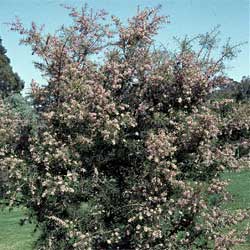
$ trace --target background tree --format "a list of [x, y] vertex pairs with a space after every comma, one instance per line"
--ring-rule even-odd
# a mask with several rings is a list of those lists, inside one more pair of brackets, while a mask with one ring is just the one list
[[[86, 6], [79, 11], [75, 8], [67, 7], [74, 22], [69, 27], [63, 26], [54, 34], [43, 34], [42, 29], [33, 23], [30, 29], [25, 29], [18, 19], [10, 28], [23, 35], [21, 42], [32, 47], [32, 52], [40, 57], [40, 61], [35, 63], [47, 80], [47, 86], [41, 86], [33, 82], [32, 89], [33, 104], [38, 113], [39, 125], [36, 131], [28, 131], [28, 137], [17, 136], [16, 141], [23, 146], [8, 150], [1, 150], [2, 159], [0, 167], [10, 169], [7, 198], [10, 204], [22, 204], [30, 210], [29, 216], [34, 218], [41, 231], [38, 249], [91, 249], [95, 250], [134, 249], [174, 250], [185, 249], [231, 249], [234, 244], [244, 241], [244, 234], [231, 229], [231, 225], [244, 219], [248, 213], [242, 211], [232, 214], [222, 210], [222, 205], [226, 200], [225, 183], [218, 178], [225, 168], [238, 168], [238, 162], [230, 143], [222, 142], [220, 137], [223, 126], [223, 120], [207, 102], [211, 91], [228, 81], [223, 72], [225, 59], [231, 59], [234, 54], [234, 48], [228, 44], [224, 47], [219, 58], [214, 60], [211, 56], [211, 50], [216, 46], [208, 34], [190, 40], [186, 39], [181, 43], [180, 50], [174, 53], [156, 47], [153, 38], [160, 26], [167, 22], [168, 18], [159, 15], [158, 8], [141, 10], [125, 25], [116, 17], [112, 17], [112, 24], [105, 24], [107, 14], [103, 11], [95, 13]], [[96, 54], [102, 56], [102, 60], [98, 62], [94, 59]], [[193, 44], [197, 40], [200, 48], [197, 52]]]
[[239, 82], [232, 79], [230, 79], [228, 83], [216, 90], [211, 94], [211, 98], [214, 99], [233, 99], [237, 102], [245, 102], [249, 101], [250, 97], [250, 80], [249, 76], [243, 76], [241, 81]]
[[250, 99], [250, 77], [248, 76], [244, 76], [241, 81], [240, 83], [236, 84], [234, 93], [233, 97], [235, 98], [237, 102], [244, 101], [249, 101]]
[[10, 65], [10, 59], [7, 57], [6, 52], [7, 52], [5, 48], [4, 48], [2, 44], [2, 40], [0, 37], [0, 94], [3, 96], [10, 95], [8, 94], [19, 92], [24, 88], [24, 83], [20, 78], [17, 73], [14, 73], [11, 66]]

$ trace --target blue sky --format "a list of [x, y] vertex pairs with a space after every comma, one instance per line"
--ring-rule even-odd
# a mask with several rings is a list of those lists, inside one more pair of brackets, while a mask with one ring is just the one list
[[156, 0], [152, 1], [148, 0], [94, 0], [90, 1], [72, 0], [0, 0], [0, 34], [14, 69], [26, 83], [26, 91], [28, 91], [31, 80], [34, 79], [41, 83], [45, 83], [38, 71], [34, 69], [32, 62], [35, 58], [31, 54], [30, 49], [23, 46], [19, 47], [19, 36], [12, 32], [8, 31], [8, 27], [3, 23], [12, 21], [17, 15], [27, 27], [33, 21], [39, 24], [45, 24], [46, 31], [53, 32], [56, 28], [62, 24], [68, 24], [70, 20], [67, 15], [67, 11], [60, 7], [60, 4], [66, 4], [78, 6], [82, 3], [88, 3], [91, 8], [98, 9], [105, 9], [111, 14], [118, 16], [124, 20], [136, 13], [137, 6], [146, 7], [154, 7], [161, 3], [162, 7], [161, 12], [164, 15], [169, 15], [171, 23], [160, 30], [156, 39], [167, 47], [173, 48], [172, 36], [183, 37], [187, 34], [192, 36], [209, 31], [217, 25], [221, 25], [220, 29], [221, 33], [221, 40], [225, 42], [229, 36], [233, 43], [244, 42], [248, 41], [248, 43], [242, 47], [242, 51], [237, 58], [228, 64], [227, 75], [239, 81], [243, 75], [250, 75], [250, 46], [249, 42], [250, 38], [250, 4], [249, 0]]

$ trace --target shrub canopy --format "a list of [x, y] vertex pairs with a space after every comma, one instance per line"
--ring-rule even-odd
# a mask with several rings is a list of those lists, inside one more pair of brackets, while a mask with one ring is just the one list
[[231, 249], [232, 245], [243, 240], [243, 236], [230, 229], [230, 226], [245, 218], [246, 214], [241, 211], [235, 216], [222, 210], [221, 205], [227, 198], [224, 189], [226, 182], [222, 182], [218, 177], [225, 168], [237, 168], [238, 163], [234, 155], [234, 148], [231, 143], [220, 140], [223, 119], [217, 115], [216, 107], [207, 104], [210, 92], [217, 86], [224, 84], [227, 80], [222, 71], [224, 59], [233, 57], [233, 48], [227, 45], [217, 60], [210, 57], [214, 44], [209, 35], [199, 36], [197, 40], [201, 48], [197, 52], [192, 46], [192, 42], [186, 39], [181, 42], [179, 51], [172, 53], [156, 47], [153, 38], [157, 33], [160, 26], [167, 22], [167, 18], [159, 15], [157, 8], [141, 10], [125, 25], [116, 17], [112, 17], [112, 24], [105, 24], [107, 14], [103, 11], [94, 13], [86, 7], [79, 10], [66, 6], [73, 21], [70, 27], [63, 26], [54, 34], [43, 34], [41, 28], [33, 23], [30, 29], [25, 29], [19, 20], [11, 25], [11, 29], [17, 31], [23, 36], [21, 43], [31, 46], [32, 52], [40, 57], [40, 61], [35, 64], [47, 79], [47, 86], [40, 86], [34, 82], [32, 86], [33, 101], [40, 120], [38, 128], [30, 131], [18, 150], [13, 150], [8, 154], [2, 150], [4, 155], [1, 166], [9, 169], [10, 186], [7, 199], [12, 203], [26, 206], [42, 231], [38, 249], [113, 249], [173, 249]]

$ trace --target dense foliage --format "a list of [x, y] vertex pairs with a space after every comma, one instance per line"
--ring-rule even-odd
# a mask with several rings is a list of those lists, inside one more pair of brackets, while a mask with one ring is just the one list
[[[28, 138], [28, 134], [30, 133], [31, 129], [36, 127], [36, 116], [34, 110], [28, 101], [19, 93], [11, 95], [10, 93], [7, 97], [0, 99], [0, 123], [1, 121], [0, 130], [0, 147], [3, 151], [0, 157], [1, 160], [3, 156], [10, 155], [14, 152], [18, 151], [18, 148], [26, 147], [25, 146], [24, 138]], [[5, 189], [8, 183], [8, 168], [0, 169], [0, 197], [2, 198]]]
[[2, 43], [2, 39], [0, 37], [0, 94], [1, 96], [5, 96], [11, 94], [11, 93], [20, 92], [24, 87], [24, 83], [20, 78], [17, 73], [14, 73], [11, 66], [10, 65], [10, 60], [6, 55], [7, 50], [3, 47]]
[[[167, 18], [158, 14], [158, 9], [147, 9], [140, 11], [124, 25], [117, 17], [112, 17], [112, 25], [104, 24], [107, 16], [104, 11], [94, 13], [86, 7], [79, 11], [74, 8], [67, 7], [74, 22], [68, 27], [63, 26], [54, 34], [43, 35], [42, 30], [33, 23], [31, 29], [25, 29], [19, 20], [12, 24], [11, 29], [20, 32], [23, 44], [31, 46], [33, 53], [39, 56], [41, 60], [35, 64], [47, 79], [47, 86], [40, 86], [34, 82], [32, 86], [32, 98], [39, 117], [38, 129], [29, 128], [23, 137], [23, 129], [27, 127], [25, 122], [18, 123], [18, 117], [11, 118], [11, 124], [5, 124], [8, 120], [9, 112], [3, 111], [5, 123], [0, 123], [3, 136], [1, 147], [1, 167], [8, 170], [10, 180], [6, 197], [10, 204], [21, 204], [29, 208], [30, 214], [36, 221], [42, 232], [37, 247], [41, 249], [86, 249], [90, 250], [139, 249], [171, 250], [190, 249], [231, 249], [234, 244], [244, 241], [244, 234], [231, 230], [231, 226], [247, 216], [247, 212], [239, 211], [235, 215], [222, 210], [221, 205], [228, 199], [224, 189], [227, 184], [219, 179], [220, 173], [226, 169], [240, 167], [235, 152], [235, 145], [224, 138], [232, 138], [235, 133], [234, 127], [239, 121], [236, 116], [218, 115], [218, 111], [224, 108], [228, 103], [209, 101], [210, 94], [213, 89], [228, 82], [223, 73], [224, 59], [231, 58], [234, 53], [233, 48], [228, 45], [223, 48], [221, 57], [216, 60], [210, 57], [215, 46], [213, 33], [197, 37], [200, 50], [194, 50], [192, 42], [186, 39], [182, 42], [178, 52], [172, 53], [157, 48], [153, 39], [160, 26], [167, 22]], [[245, 136], [249, 135], [249, 119], [247, 115], [235, 128], [247, 129]], [[13, 131], [6, 133], [6, 127], [13, 127]], [[12, 139], [18, 146], [12, 148]], [[101, 58], [96, 62], [98, 54]], [[1, 109], [6, 110], [2, 104]]]

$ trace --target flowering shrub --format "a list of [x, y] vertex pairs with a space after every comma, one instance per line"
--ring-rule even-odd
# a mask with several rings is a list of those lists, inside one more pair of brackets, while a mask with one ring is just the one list
[[[19, 120], [20, 120], [18, 116], [14, 114], [8, 105], [7, 106], [1, 98], [0, 101], [0, 152], [0, 158], [1, 160], [8, 155], [11, 155], [14, 149], [15, 142], [17, 139], [17, 135]], [[4, 189], [4, 183], [7, 181], [8, 177], [6, 171], [2, 171], [2, 169], [0, 169], [0, 195], [2, 196]]]
[[[30, 134], [25, 148], [4, 157], [1, 166], [9, 169], [9, 203], [14, 204], [22, 204], [27, 207], [41, 229], [41, 234], [38, 249], [82, 249], [90, 250], [139, 249], [171, 250], [190, 249], [231, 249], [234, 244], [244, 241], [244, 236], [230, 229], [231, 225], [236, 224], [247, 216], [246, 212], [240, 211], [235, 215], [222, 211], [221, 205], [227, 198], [224, 189], [227, 183], [219, 181], [219, 175], [225, 168], [229, 168], [232, 159], [237, 163], [233, 151], [226, 145], [221, 143], [221, 119], [206, 102], [212, 89], [226, 81], [222, 71], [224, 59], [232, 57], [233, 51], [228, 47], [224, 49], [220, 58], [216, 60], [209, 57], [213, 45], [208, 35], [200, 37], [201, 50], [196, 52], [187, 40], [182, 43], [180, 51], [174, 54], [155, 49], [153, 37], [159, 29], [168, 19], [158, 14], [158, 9], [147, 9], [140, 11], [125, 26], [117, 17], [112, 17], [112, 25], [105, 24], [107, 14], [103, 11], [95, 13], [85, 7], [79, 11], [74, 8], [67, 7], [73, 20], [71, 27], [62, 26], [55, 34], [44, 35], [41, 28], [33, 23], [31, 29], [25, 29], [19, 20], [11, 25], [11, 29], [19, 32], [23, 37], [21, 42], [26, 45], [30, 45], [33, 53], [40, 57], [40, 61], [35, 64], [47, 79], [47, 86], [40, 86], [33, 81], [32, 88], [32, 96], [40, 121], [36, 133]], [[96, 54], [101, 56], [100, 62], [96, 63]]]

